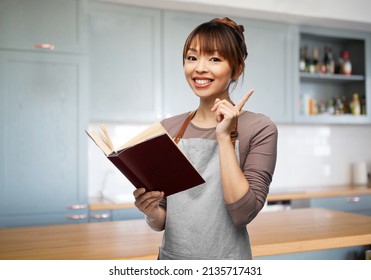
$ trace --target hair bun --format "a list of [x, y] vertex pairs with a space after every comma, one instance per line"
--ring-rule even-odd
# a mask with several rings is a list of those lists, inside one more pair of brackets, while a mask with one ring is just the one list
[[234, 21], [227, 17], [223, 17], [225, 18], [216, 18], [211, 21], [224, 24], [234, 29], [240, 33], [242, 35], [245, 30], [244, 29], [243, 25], [239, 25]]

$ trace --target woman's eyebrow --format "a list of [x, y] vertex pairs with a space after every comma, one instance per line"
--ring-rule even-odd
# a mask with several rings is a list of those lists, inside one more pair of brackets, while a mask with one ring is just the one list
[[188, 48], [188, 52], [189, 51], [197, 52], [198, 50], [194, 48], [190, 48], [192, 47]]

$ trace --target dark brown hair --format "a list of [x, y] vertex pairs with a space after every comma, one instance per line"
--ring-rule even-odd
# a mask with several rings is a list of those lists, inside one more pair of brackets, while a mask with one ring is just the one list
[[183, 66], [185, 61], [187, 52], [191, 46], [191, 44], [194, 40], [198, 41], [201, 53], [214, 53], [214, 51], [218, 51], [229, 63], [232, 69], [232, 79], [237, 74], [243, 73], [245, 66], [245, 60], [248, 54], [244, 36], [243, 34], [244, 30], [243, 26], [238, 24], [229, 18], [225, 17], [226, 18], [216, 18], [208, 22], [206, 22], [196, 27], [189, 35], [184, 45], [183, 54]]

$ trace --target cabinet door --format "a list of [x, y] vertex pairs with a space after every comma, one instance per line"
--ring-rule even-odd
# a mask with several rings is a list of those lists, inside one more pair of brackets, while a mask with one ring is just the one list
[[[239, 101], [250, 88], [254, 88], [255, 92], [246, 105], [244, 109], [265, 114], [277, 122], [284, 122], [291, 121], [290, 85], [292, 80], [289, 74], [292, 69], [291, 56], [292, 56], [290, 44], [291, 40], [291, 34], [289, 25], [263, 22], [244, 19], [235, 19], [237, 23], [244, 25], [245, 29], [245, 34], [249, 55], [246, 61], [246, 67], [244, 79], [240, 80], [235, 90], [231, 91], [232, 100]], [[182, 62], [183, 45], [189, 33], [199, 24], [210, 20], [217, 16], [174, 12], [164, 12], [164, 115], [172, 115], [194, 109], [198, 106], [198, 99], [190, 89], [184, 77]]]
[[28, 50], [33, 49], [34, 44], [46, 43], [55, 45], [55, 51], [79, 52], [83, 49], [84, 41], [84, 30], [83, 26], [84, 20], [83, 12], [84, 2], [80, 0], [2, 0], [0, 3], [0, 47], [4, 48]]
[[90, 3], [89, 8], [88, 24], [89, 28], [90, 90], [90, 120], [95, 121], [151, 121], [155, 120], [161, 109], [161, 60], [160, 40], [161, 36], [160, 25], [160, 11], [156, 10], [104, 3]]
[[84, 81], [83, 76], [85, 63], [78, 57], [74, 56], [0, 51], [0, 125], [1, 129], [0, 148], [0, 227], [74, 222], [85, 220], [86, 204], [86, 173], [82, 164], [86, 153], [83, 148], [87, 138], [83, 131]]
[[101, 222], [105, 222], [112, 221], [112, 210], [102, 210], [98, 211], [89, 211], [89, 221], [90, 223]]
[[243, 83], [237, 87], [236, 98], [238, 101], [251, 87], [256, 90], [245, 106], [246, 110], [262, 113], [270, 117], [275, 123], [284, 123], [292, 121], [292, 112], [291, 107], [292, 93], [292, 78], [290, 74], [292, 71], [292, 36], [291, 27], [285, 24], [256, 21], [243, 19], [238, 20], [245, 28], [245, 38], [248, 49], [248, 56], [246, 60], [246, 68]]
[[371, 196], [363, 195], [358, 196], [335, 197], [327, 198], [318, 198], [310, 200], [310, 207], [317, 207], [326, 208], [334, 210], [345, 211], [363, 214], [369, 214], [371, 210]]
[[113, 219], [114, 221], [123, 220], [142, 219], [146, 218], [145, 217], [143, 213], [136, 208], [131, 208], [133, 209], [120, 209], [112, 210]]

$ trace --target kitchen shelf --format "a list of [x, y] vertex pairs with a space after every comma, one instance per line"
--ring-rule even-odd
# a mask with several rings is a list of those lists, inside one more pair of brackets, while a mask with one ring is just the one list
[[[307, 47], [309, 57], [312, 58], [313, 49], [317, 47], [319, 62], [322, 63], [324, 55], [324, 50], [327, 46], [332, 49], [334, 62], [337, 64], [341, 52], [345, 50], [349, 50], [352, 67], [352, 75], [345, 75], [337, 73], [317, 73], [299, 72], [298, 68], [297, 90], [295, 97], [295, 111], [294, 115], [296, 123], [315, 124], [371, 124], [370, 103], [369, 82], [366, 75], [370, 62], [368, 61], [370, 40], [369, 34], [364, 33], [341, 31], [333, 29], [320, 29], [306, 26], [301, 28], [299, 32], [299, 42], [298, 46], [300, 49]], [[337, 97], [346, 99], [347, 103], [351, 102], [355, 93], [357, 93], [360, 99], [365, 100], [366, 106], [366, 114], [356, 116], [351, 114], [342, 114], [318, 113], [311, 114], [313, 111], [313, 106], [318, 106], [325, 101], [327, 110], [330, 101]], [[318, 112], [322, 111], [318, 107]]]
[[337, 74], [333, 74], [313, 73], [315, 74], [307, 73], [300, 73], [300, 77], [301, 81], [307, 81], [320, 82], [322, 81], [327, 82], [325, 81], [332, 82], [345, 82], [345, 83], [350, 82], [354, 82], [357, 81], [362, 82], [366, 81], [364, 75], [349, 75]]

